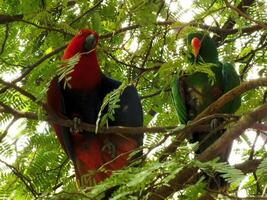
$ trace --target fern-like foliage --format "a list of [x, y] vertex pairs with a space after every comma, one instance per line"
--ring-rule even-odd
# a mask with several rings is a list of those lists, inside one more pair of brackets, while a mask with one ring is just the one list
[[70, 58], [62, 61], [64, 67], [62, 67], [58, 68], [57, 73], [59, 76], [59, 81], [65, 80], [64, 81], [64, 89], [67, 86], [71, 88], [71, 84], [70, 86], [69, 81], [71, 80], [71, 76], [69, 76], [74, 70], [75, 65], [78, 63], [81, 57], [81, 55], [82, 54], [78, 53], [76, 54]]
[[203, 163], [199, 162], [200, 161], [195, 161], [196, 166], [198, 167], [213, 177], [215, 177], [215, 173], [218, 172], [219, 172], [220, 176], [224, 178], [228, 183], [231, 183], [237, 185], [242, 181], [245, 177], [243, 172], [231, 166], [227, 163], [223, 162], [218, 162], [219, 159], [214, 159], [214, 160]]
[[[204, 64], [199, 67], [188, 64], [186, 47], [184, 40], [188, 33], [200, 30], [209, 32], [216, 42], [221, 60], [234, 62], [242, 81], [267, 76], [266, 35], [266, 2], [262, 0], [247, 1], [243, 0], [229, 1], [231, 5], [245, 13], [247, 17], [226, 6], [225, 1], [203, 0], [194, 0], [189, 8], [190, 1], [179, 1], [133, 0], [121, 1], [111, 0], [107, 1], [37, 0], [19, 0], [0, 1], [0, 78], [17, 86], [33, 95], [38, 100], [34, 101], [13, 88], [0, 83], [0, 102], [22, 113], [38, 114], [38, 120], [22, 118], [5, 112], [4, 108], [0, 106], [0, 199], [94, 199], [103, 197], [104, 191], [115, 186], [119, 186], [112, 195], [112, 199], [147, 199], [156, 189], [168, 184], [179, 173], [185, 168], [197, 167], [211, 176], [219, 174], [232, 185], [224, 194], [236, 198], [239, 188], [245, 190], [248, 197], [252, 198], [266, 195], [266, 156], [265, 147], [251, 149], [253, 142], [250, 135], [240, 137], [234, 150], [241, 161], [251, 157], [264, 160], [255, 173], [247, 173], [245, 179], [243, 174], [225, 163], [221, 163], [216, 160], [203, 163], [196, 161], [193, 153], [195, 144], [190, 144], [186, 141], [180, 141], [176, 151], [172, 153], [166, 153], [166, 147], [178, 137], [170, 131], [166, 133], [146, 133], [143, 150], [145, 155], [134, 163], [140, 164], [136, 167], [130, 167], [114, 172], [112, 177], [93, 187], [82, 190], [76, 187], [72, 163], [67, 158], [52, 129], [40, 122], [46, 118], [46, 113], [41, 105], [46, 102], [46, 92], [50, 82], [55, 76], [59, 76], [65, 87], [69, 87], [69, 74], [72, 73], [82, 54], [78, 54], [62, 63], [61, 59], [63, 52], [46, 56], [67, 43], [78, 30], [85, 28], [91, 28], [98, 32], [100, 36], [97, 51], [98, 61], [103, 73], [124, 83], [134, 82], [141, 97], [144, 114], [144, 126], [177, 126], [178, 121], [170, 94], [170, 82], [173, 77], [197, 72], [206, 74], [210, 81], [214, 81], [214, 75], [209, 64]], [[107, 121], [112, 121], [121, 95], [127, 84], [123, 84], [120, 88], [107, 95], [98, 116], [97, 127], [108, 125]], [[206, 192], [206, 179], [201, 178], [193, 184], [182, 184], [180, 189], [172, 188], [173, 194], [163, 198], [176, 199], [196, 199]], [[260, 87], [242, 94], [242, 105], [236, 114], [241, 116], [266, 102], [266, 88]], [[185, 19], [186, 15], [190, 15], [191, 19]], [[162, 156], [166, 159], [159, 161]]]
[[[127, 84], [123, 83], [117, 88], [106, 95], [101, 106], [96, 123], [96, 133], [98, 130], [99, 125], [101, 127], [105, 125], [105, 123], [108, 128], [108, 120], [110, 120], [114, 121], [116, 119], [114, 118], [115, 110], [120, 107], [119, 106], [118, 104], [120, 100], [120, 97], [123, 92], [127, 86]], [[103, 111], [107, 108], [107, 112], [103, 115]]]

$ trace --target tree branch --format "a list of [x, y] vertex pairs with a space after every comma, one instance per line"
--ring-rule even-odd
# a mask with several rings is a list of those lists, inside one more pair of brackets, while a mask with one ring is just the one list
[[263, 28], [263, 29], [267, 30], [267, 24], [259, 21], [255, 20], [248, 15], [246, 14], [242, 11], [236, 7], [231, 5], [228, 1], [229, 0], [224, 0], [225, 3], [227, 7], [236, 12], [241, 16], [248, 20], [253, 22], [257, 24]]
[[257, 168], [262, 161], [262, 159], [257, 159], [253, 160], [248, 160], [240, 164], [238, 164], [234, 165], [235, 168], [240, 170], [245, 174], [255, 172]]
[[265, 124], [260, 123], [256, 123], [252, 125], [254, 126], [250, 127], [252, 128], [262, 132], [267, 132], [267, 125]]
[[23, 18], [23, 15], [16, 15], [10, 16], [12, 15], [5, 15], [1, 14], [0, 17], [0, 24], [6, 24], [20, 20]]
[[[188, 125], [184, 128], [179, 129], [175, 126], [155, 127], [126, 127], [120, 126], [102, 127], [98, 129], [98, 134], [134, 134], [132, 135], [147, 133], [170, 132], [173, 134], [180, 134], [189, 132], [196, 128], [200, 125], [206, 123], [212, 119], [217, 118], [229, 118], [238, 117], [233, 115], [223, 114], [215, 114], [203, 118], [193, 122]], [[23, 112], [16, 110], [8, 105], [0, 101], [0, 107], [1, 105], [0, 112], [1, 112], [13, 115], [16, 119], [21, 118], [26, 118], [32, 120], [40, 120], [49, 122], [54, 124], [58, 124], [65, 127], [73, 127], [73, 120], [63, 118], [59, 117], [54, 113], [44, 104], [44, 109], [47, 111], [48, 115], [45, 119], [40, 119], [38, 115], [34, 113], [30, 112]], [[86, 131], [91, 132], [95, 132], [96, 126], [92, 124], [84, 123], [86, 122], [81, 122], [79, 128]]]
[[[245, 11], [253, 4], [255, 0], [242, 0], [237, 7], [237, 8], [243, 12], [247, 12]], [[222, 29], [233, 29], [234, 25], [235, 27], [236, 21], [231, 17], [229, 17], [226, 21], [222, 27]], [[225, 40], [225, 38], [230, 34], [222, 33], [221, 34], [215, 35], [213, 38], [217, 44], [220, 43], [220, 42]]]
[[[267, 86], [267, 78], [262, 78], [258, 79], [246, 82], [228, 92], [222, 96], [213, 103], [209, 105], [206, 109], [197, 116], [191, 123], [196, 123], [200, 120], [205, 118], [205, 116], [214, 116], [211, 114], [213, 114], [219, 111], [219, 109], [223, 107], [226, 103], [232, 100], [237, 96], [246, 91], [257, 87], [260, 86]], [[193, 132], [188, 132], [184, 131], [183, 133], [176, 136], [176, 140], [171, 143], [166, 149], [164, 154], [167, 155], [171, 153], [175, 152], [181, 141], [188, 137], [188, 135]], [[161, 159], [159, 160], [164, 160], [164, 155]], [[190, 124], [186, 126], [186, 127], [190, 125]]]
[[89, 8], [86, 12], [82, 14], [71, 22], [70, 25], [72, 25], [78, 21], [85, 16], [92, 12], [99, 6], [100, 6], [100, 5], [103, 1], [104, 0], [99, 0], [93, 7]]
[[217, 155], [225, 149], [227, 145], [228, 144], [240, 135], [248, 128], [250, 127], [258, 121], [267, 116], [267, 104], [264, 104], [251, 112], [249, 112], [242, 116], [239, 121], [230, 128], [226, 130], [226, 132], [216, 141], [207, 149], [202, 153], [200, 154], [198, 158], [202, 161], [206, 161], [211, 159], [215, 156]]
[[41, 194], [39, 193], [37, 193], [35, 189], [34, 188], [34, 187], [31, 182], [32, 182], [29, 178], [25, 176], [16, 169], [15, 167], [0, 159], [0, 162], [7, 166], [15, 175], [17, 177], [21, 180], [26, 187], [32, 194], [35, 198], [36, 197]]
[[20, 19], [22, 20], [18, 20], [19, 22], [23, 22], [27, 24], [31, 25], [37, 28], [42, 29], [49, 31], [52, 31], [61, 33], [65, 35], [68, 35], [73, 36], [73, 34], [62, 29], [53, 28], [52, 26], [42, 26], [26, 20]]
[[6, 136], [8, 133], [8, 131], [12, 125], [16, 122], [17, 119], [15, 118], [13, 118], [11, 122], [6, 126], [5, 130], [1, 133], [0, 138], [0, 144], [5, 136], [6, 138]]
[[[44, 56], [36, 62], [32, 64], [27, 66], [27, 69], [23, 72], [21, 76], [13, 80], [11, 83], [14, 84], [22, 80], [36, 67], [42, 63], [49, 58], [53, 56], [66, 48], [67, 45], [65, 45], [56, 49], [50, 53]], [[1, 89], [0, 92], [1, 93], [5, 92], [8, 88], [9, 87], [5, 87]]]
[[[203, 24], [197, 23], [199, 22], [192, 22], [186, 23], [182, 23], [182, 24], [176, 27], [173, 28], [176, 29], [181, 29], [187, 26], [192, 26], [196, 27], [213, 32], [219, 35], [227, 35], [234, 34], [239, 32], [243, 33], [247, 33], [249, 34], [256, 31], [261, 30], [262, 28], [259, 24], [248, 27], [239, 28], [235, 29], [231, 28], [220, 28]], [[127, 31], [143, 27], [141, 25], [135, 24], [137, 25], [133, 25], [119, 29], [110, 33], [105, 34], [100, 36], [100, 39], [104, 39], [112, 37], [121, 33], [123, 33]], [[156, 25], [161, 26], [170, 26], [177, 22], [175, 21], [166, 21], [162, 22], [158, 22], [154, 24]]]
[[23, 95], [27, 97], [34, 102], [38, 101], [37, 100], [37, 98], [33, 95], [25, 90], [24, 90], [16, 85], [12, 83], [7, 82], [3, 80], [0, 78], [0, 84], [2, 84], [6, 86], [8, 88], [12, 88], [14, 89]]
[[6, 24], [5, 37], [4, 38], [0, 52], [0, 56], [4, 51], [5, 47], [8, 37], [9, 33], [9, 26], [10, 25]]
[[[219, 153], [223, 151], [229, 143], [240, 135], [248, 128], [258, 121], [267, 116], [267, 104], [265, 104], [251, 112], [246, 113], [241, 119], [230, 128], [216, 141], [208, 148], [197, 157], [199, 161], [207, 161], [212, 159], [216, 157]], [[184, 184], [188, 182], [192, 176], [197, 173], [197, 168], [189, 167], [185, 167], [182, 171], [176, 174], [174, 179], [171, 180], [166, 184], [152, 191], [150, 197], [147, 199], [152, 200], [156, 200], [160, 199], [156, 194], [160, 194], [164, 197], [167, 197], [173, 193], [173, 191], [177, 191], [183, 188]]]
[[265, 77], [266, 78], [261, 78], [257, 79], [242, 83], [242, 84], [237, 87], [236, 87], [223, 95], [214, 102], [211, 104], [194, 119], [196, 120], [203, 117], [203, 116], [210, 115], [210, 114], [218, 112], [220, 108], [221, 108], [227, 103], [231, 101], [238, 96], [243, 93], [254, 88], [261, 86], [267, 86], [267, 78]]

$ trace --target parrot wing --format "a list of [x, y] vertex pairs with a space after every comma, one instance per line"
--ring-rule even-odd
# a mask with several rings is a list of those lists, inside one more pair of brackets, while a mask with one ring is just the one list
[[[135, 87], [133, 86], [127, 86], [123, 91], [120, 97], [119, 107], [114, 110], [114, 121], [110, 120], [108, 125], [115, 126], [138, 127], [143, 127], [143, 112], [141, 102], [139, 96]], [[117, 152], [117, 154], [121, 153], [125, 153], [127, 151], [132, 151], [134, 150], [143, 144], [143, 134], [127, 135], [123, 134], [121, 137], [113, 136], [112, 142], [114, 143], [118, 150], [121, 149], [121, 152]], [[106, 94], [119, 87], [121, 84], [120, 82], [113, 79], [107, 77], [103, 75], [101, 85], [101, 94]]]
[[[239, 84], [240, 86], [240, 79], [233, 65], [229, 63], [225, 63], [223, 64], [222, 65], [222, 81], [223, 89], [224, 89], [223, 93], [225, 93], [238, 86]], [[232, 101], [226, 104], [225, 105], [223, 108], [223, 112], [226, 113], [234, 113], [240, 107], [241, 103], [241, 97], [239, 96]]]
[[[56, 76], [51, 82], [49, 88], [47, 92], [47, 104], [49, 108], [50, 109], [58, 116], [62, 118], [66, 118], [66, 109], [64, 100], [62, 92], [62, 87]], [[68, 127], [64, 127], [57, 124], [53, 124], [56, 134], [63, 148], [71, 160], [74, 161], [75, 157], [73, 151], [71, 142], [70, 131]]]
[[173, 102], [176, 110], [179, 121], [182, 124], [186, 124], [188, 120], [187, 112], [186, 107], [184, 101], [184, 94], [182, 86], [183, 83], [182, 82], [179, 78], [176, 77], [172, 79], [171, 86], [171, 90]]

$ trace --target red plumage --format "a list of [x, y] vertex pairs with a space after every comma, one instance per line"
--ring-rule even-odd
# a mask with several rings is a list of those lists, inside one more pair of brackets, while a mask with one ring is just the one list
[[68, 76], [71, 76], [71, 80], [69, 82], [70, 86], [71, 84], [71, 89], [81, 91], [90, 90], [97, 86], [98, 83], [99, 85], [100, 79], [100, 68], [97, 59], [96, 51], [94, 48], [90, 53], [83, 52], [83, 43], [88, 35], [93, 34], [95, 37], [95, 42], [94, 47], [97, 43], [99, 38], [97, 33], [91, 30], [83, 29], [73, 38], [65, 50], [63, 55], [62, 60], [64, 60], [72, 58], [75, 54], [79, 53], [83, 53], [79, 61], [74, 68], [74, 71]]
[[[104, 96], [111, 91], [119, 87], [120, 83], [112, 79], [105, 77], [101, 72], [98, 62], [95, 48], [98, 41], [98, 34], [91, 30], [83, 29], [71, 40], [64, 52], [63, 60], [72, 58], [75, 54], [80, 53], [81, 55], [79, 62], [75, 65], [73, 73], [68, 74], [71, 78], [69, 82], [70, 88], [64, 88], [62, 82], [58, 82], [57, 77], [52, 80], [47, 93], [47, 102], [48, 108], [54, 112], [58, 116], [71, 119], [76, 116], [85, 122], [92, 123], [96, 122], [97, 116], [103, 101]], [[53, 124], [53, 127], [61, 144], [65, 151], [73, 162], [77, 179], [82, 186], [87, 186], [92, 184], [92, 182], [99, 182], [110, 176], [113, 170], [118, 170], [128, 165], [129, 154], [141, 145], [143, 136], [131, 136], [107, 135], [84, 132], [78, 133], [71, 133], [68, 128], [62, 127], [57, 124]], [[142, 126], [143, 117], [141, 104], [135, 88], [131, 87], [127, 87], [120, 98], [120, 107], [115, 112], [115, 120], [108, 123], [112, 125], [133, 126]], [[104, 147], [109, 143], [115, 147], [116, 156], [111, 155]], [[105, 172], [97, 170], [104, 165]], [[90, 48], [88, 52], [88, 45]]]

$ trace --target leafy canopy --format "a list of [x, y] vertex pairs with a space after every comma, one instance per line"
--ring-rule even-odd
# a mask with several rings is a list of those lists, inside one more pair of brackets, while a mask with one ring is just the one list
[[[104, 73], [125, 83], [123, 87], [131, 82], [135, 84], [141, 97], [144, 113], [144, 125], [154, 127], [177, 126], [178, 122], [170, 95], [170, 84], [172, 77], [181, 74], [185, 70], [194, 71], [201, 70], [196, 68], [188, 69], [186, 47], [183, 41], [187, 34], [197, 30], [210, 32], [215, 41], [219, 52], [219, 60], [234, 63], [242, 81], [266, 76], [267, 70], [266, 41], [266, 2], [262, 0], [237, 0], [233, 1], [195, 0], [189, 8], [181, 6], [182, 1], [134, 0], [83, 1], [79, 0], [8, 0], [0, 0], [0, 121], [1, 125], [0, 140], [0, 196], [15, 199], [84, 199], [101, 197], [102, 193], [113, 186], [120, 186], [113, 195], [113, 199], [137, 199], [139, 193], [144, 200], [157, 191], [165, 191], [158, 195], [172, 199], [172, 195], [181, 199], [196, 199], [206, 192], [206, 179], [202, 177], [190, 183], [185, 180], [179, 186], [171, 181], [187, 167], [197, 168], [210, 174], [220, 173], [232, 186], [220, 195], [234, 197], [239, 186], [245, 190], [248, 196], [266, 196], [264, 188], [267, 182], [266, 175], [266, 154], [264, 146], [255, 146], [264, 136], [254, 136], [242, 134], [236, 142], [240, 147], [234, 147], [240, 161], [252, 160], [254, 168], [238, 168], [213, 160], [206, 162], [200, 162], [195, 159], [193, 152], [196, 144], [188, 144], [186, 139], [175, 143], [176, 133], [184, 127], [179, 127], [174, 130], [168, 128], [146, 134], [143, 159], [135, 162], [141, 163], [140, 167], [130, 167], [120, 171], [114, 172], [114, 176], [89, 190], [82, 191], [77, 189], [72, 165], [61, 148], [53, 131], [46, 121], [46, 112], [42, 107], [49, 83], [56, 73], [62, 63], [60, 59], [66, 44], [81, 28], [92, 28], [100, 34], [100, 43], [97, 49], [100, 66]], [[266, 99], [266, 88], [259, 87], [243, 93], [241, 106], [237, 113], [241, 116], [264, 103]], [[116, 106], [120, 90], [105, 98], [105, 105]], [[166, 153], [165, 148], [170, 143], [176, 144], [175, 153]], [[212, 78], [208, 64], [202, 70]], [[170, 194], [164, 189], [168, 185], [174, 189]], [[257, 159], [264, 159], [257, 171]], [[112, 107], [104, 119], [112, 117]], [[227, 127], [233, 127], [237, 121], [231, 122]], [[188, 12], [191, 18], [183, 19]], [[241, 144], [247, 147], [240, 149]], [[241, 184], [241, 180], [247, 180]], [[69, 74], [67, 69], [64, 73]]]

